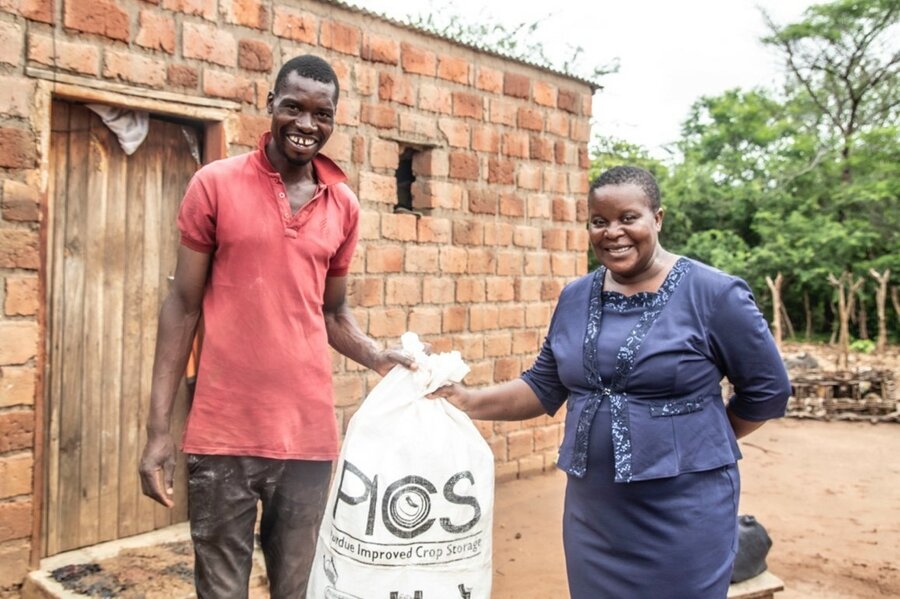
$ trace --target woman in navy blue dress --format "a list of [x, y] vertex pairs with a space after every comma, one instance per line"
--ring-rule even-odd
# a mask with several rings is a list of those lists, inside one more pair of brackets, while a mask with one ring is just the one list
[[[565, 432], [557, 465], [568, 473], [563, 528], [570, 596], [575, 599], [629, 598], [714, 599], [726, 597], [737, 544], [737, 513], [740, 485], [736, 462], [741, 456], [736, 440], [783, 413], [791, 389], [778, 350], [745, 282], [698, 262], [669, 253], [657, 243], [664, 216], [657, 185], [651, 173], [635, 167], [610, 168], [592, 183], [588, 198], [590, 242], [601, 267], [564, 288], [536, 363], [517, 380], [475, 391], [455, 384], [436, 391], [475, 419], [516, 420], [554, 413], [566, 404]], [[726, 404], [722, 401], [720, 381], [726, 375], [736, 391]]]

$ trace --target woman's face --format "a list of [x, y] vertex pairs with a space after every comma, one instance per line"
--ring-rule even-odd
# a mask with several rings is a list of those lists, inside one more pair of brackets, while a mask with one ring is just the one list
[[663, 210], [652, 210], [649, 198], [637, 184], [604, 185], [592, 191], [589, 197], [589, 236], [595, 256], [620, 281], [638, 277], [652, 266], [658, 250], [658, 233], [661, 229]]

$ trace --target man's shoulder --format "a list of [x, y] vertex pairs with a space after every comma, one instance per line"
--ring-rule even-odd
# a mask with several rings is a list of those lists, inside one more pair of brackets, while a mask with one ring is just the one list
[[211, 162], [203, 166], [196, 172], [195, 177], [205, 181], [214, 181], [219, 179], [232, 177], [251, 167], [254, 151], [220, 159]]

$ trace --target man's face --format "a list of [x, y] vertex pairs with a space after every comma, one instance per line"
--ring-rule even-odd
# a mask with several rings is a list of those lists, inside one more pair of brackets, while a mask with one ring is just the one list
[[335, 87], [334, 83], [325, 83], [301, 76], [292, 71], [284, 81], [281, 90], [270, 92], [267, 101], [267, 109], [272, 116], [271, 123], [271, 133], [275, 151], [289, 163], [295, 166], [303, 166], [310, 162], [326, 143], [333, 130], [336, 106]]

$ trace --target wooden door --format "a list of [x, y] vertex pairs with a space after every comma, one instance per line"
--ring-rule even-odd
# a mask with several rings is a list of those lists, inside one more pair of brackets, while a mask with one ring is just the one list
[[[50, 159], [52, 211], [48, 290], [48, 422], [43, 551], [44, 556], [156, 529], [186, 520], [186, 486], [183, 460], [179, 457], [176, 480], [174, 509], [168, 510], [142, 496], [137, 464], [146, 438], [145, 431], [158, 312], [168, 287], [167, 277], [174, 272], [178, 240], [175, 218], [186, 184], [198, 166], [181, 124], [151, 118], [148, 137], [134, 154], [128, 157], [100, 118], [81, 105], [55, 101], [52, 107], [52, 133]], [[178, 441], [187, 405], [187, 392], [182, 384], [172, 431]]]

